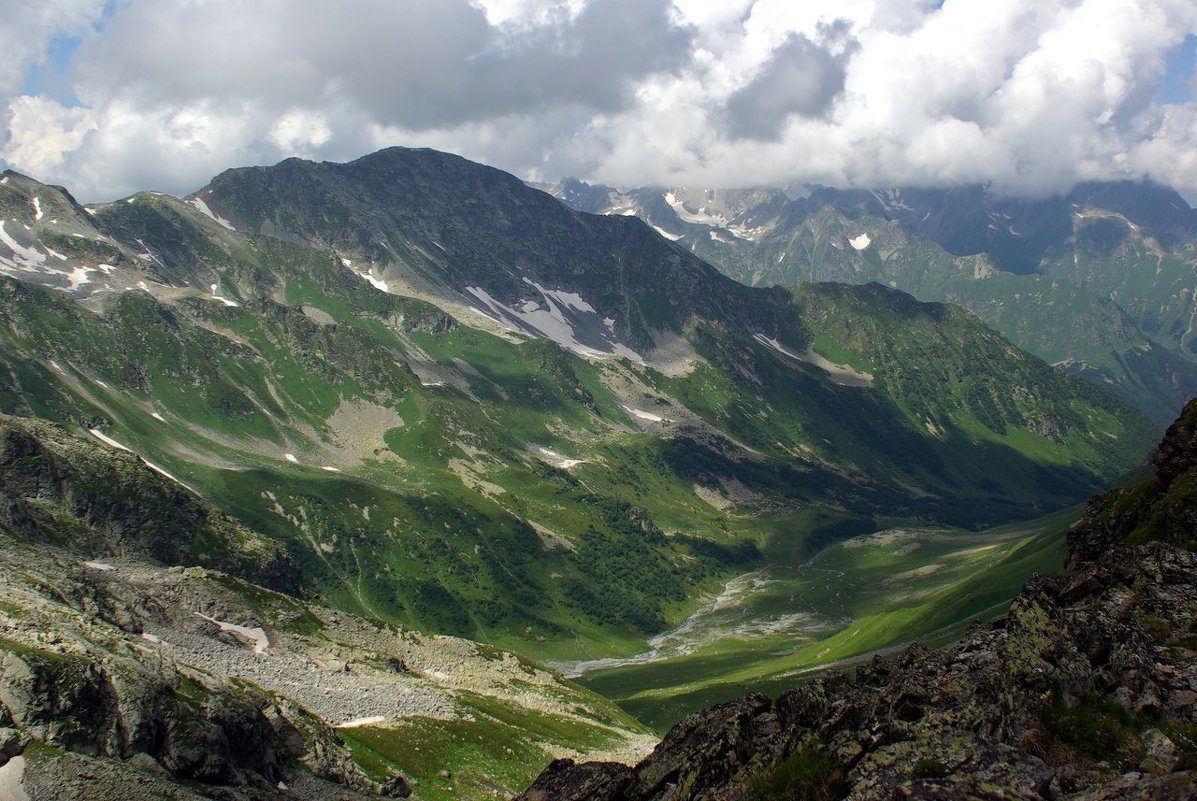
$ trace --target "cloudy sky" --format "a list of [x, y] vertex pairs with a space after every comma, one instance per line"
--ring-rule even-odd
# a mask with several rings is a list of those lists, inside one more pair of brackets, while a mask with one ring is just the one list
[[569, 175], [616, 185], [739, 186], [809, 181], [839, 186], [944, 185], [983, 181], [1012, 194], [1041, 194], [1065, 190], [1081, 179], [1145, 176], [1175, 187], [1197, 202], [1197, 2], [1188, 0], [365, 0], [0, 0], [0, 106], [4, 116], [0, 163], [48, 182], [66, 184], [83, 200], [111, 199], [145, 187], [186, 194], [228, 166], [273, 163], [291, 155], [343, 161], [394, 144], [446, 149], [534, 179], [553, 180]]

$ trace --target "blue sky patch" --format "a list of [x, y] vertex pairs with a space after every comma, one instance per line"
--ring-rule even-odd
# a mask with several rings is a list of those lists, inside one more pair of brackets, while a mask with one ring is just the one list
[[42, 63], [32, 65], [26, 73], [21, 93], [28, 95], [49, 97], [68, 107], [80, 105], [71, 88], [69, 78], [69, 71], [72, 57], [82, 41], [81, 37], [57, 35], [49, 42], [46, 59]]
[[1195, 66], [1197, 66], [1197, 36], [1190, 35], [1179, 45], [1166, 54], [1166, 71], [1162, 87], [1155, 98], [1160, 104], [1186, 103], [1193, 100], [1193, 82]]

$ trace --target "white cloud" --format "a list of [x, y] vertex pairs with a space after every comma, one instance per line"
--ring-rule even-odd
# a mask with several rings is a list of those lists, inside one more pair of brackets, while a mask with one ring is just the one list
[[149, 186], [180, 192], [194, 189], [228, 165], [273, 162], [289, 155], [343, 160], [387, 144], [434, 145], [526, 175], [556, 178], [568, 174], [619, 184], [672, 183], [723, 186], [810, 180], [842, 185], [940, 184], [987, 181], [1013, 192], [1049, 192], [1083, 179], [1143, 175], [1197, 193], [1197, 103], [1156, 105], [1166, 51], [1197, 31], [1197, 5], [1190, 0], [945, 0], [817, 0], [362, 0], [350, 5], [313, 0], [192, 0], [176, 3], [124, 0], [74, 54], [71, 88], [85, 108], [68, 110], [45, 98], [20, 98], [16, 75], [44, 56], [48, 36], [94, 21], [98, 3], [58, 0], [24, 13], [30, 44], [0, 70], [0, 107], [8, 107], [8, 136], [0, 154], [10, 165], [99, 199]]
[[40, 97], [20, 96], [13, 99], [9, 106], [8, 124], [9, 140], [0, 152], [4, 159], [37, 176], [59, 174], [69, 154], [78, 150], [87, 134], [96, 129], [95, 115], [85, 108], [68, 108], [51, 99]]
[[294, 153], [305, 157], [316, 148], [328, 143], [333, 135], [322, 112], [309, 109], [294, 109], [287, 112], [275, 122], [269, 133], [269, 140], [281, 151]]

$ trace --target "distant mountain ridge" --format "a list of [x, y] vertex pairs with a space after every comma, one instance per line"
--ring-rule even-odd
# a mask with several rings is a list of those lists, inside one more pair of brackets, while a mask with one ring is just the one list
[[[535, 334], [545, 334], [523, 309], [529, 303], [566, 313], [586, 331], [578, 345], [617, 354], [619, 344], [643, 349], [653, 347], [650, 328], [679, 327], [692, 312], [713, 316], [753, 314], [756, 297], [722, 281], [716, 270], [671, 247], [635, 220], [569, 214], [541, 193], [531, 192], [514, 176], [440, 152], [390, 148], [346, 164], [315, 163], [292, 159], [273, 167], [229, 170], [193, 195], [241, 230], [283, 235], [354, 257], [350, 262], [385, 282], [392, 269], [402, 266], [424, 280], [457, 293], [464, 304]], [[576, 300], [552, 295], [554, 291], [576, 296]]]
[[1197, 213], [1174, 191], [1157, 185], [1131, 182], [1081, 184], [1064, 196], [1038, 200], [1006, 199], [979, 186], [945, 189], [838, 190], [822, 187], [741, 190], [613, 189], [570, 180], [548, 189], [569, 206], [596, 213], [640, 216], [660, 231], [738, 280], [751, 285], [790, 284], [802, 281], [881, 282], [927, 300], [947, 301], [966, 306], [1021, 347], [1109, 388], [1165, 423], [1197, 388], [1196, 300], [1191, 278], [1197, 266]]

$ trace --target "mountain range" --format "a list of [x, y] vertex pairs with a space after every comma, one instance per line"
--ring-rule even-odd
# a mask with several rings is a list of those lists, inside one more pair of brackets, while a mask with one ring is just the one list
[[1066, 195], [1034, 200], [1006, 197], [981, 186], [941, 189], [840, 190], [817, 186], [721, 190], [650, 188], [623, 190], [571, 180], [545, 188], [573, 208], [596, 213], [639, 216], [669, 238], [740, 281], [755, 286], [817, 281], [879, 282], [927, 301], [945, 301], [963, 306], [1025, 350], [1114, 392], [1165, 424], [1197, 389], [1196, 288], [1192, 282], [1197, 260], [1197, 214], [1175, 191], [1151, 183], [1082, 183]]
[[[12, 582], [1, 600], [5, 676], [0, 751], [23, 754], [32, 786], [49, 786], [120, 757], [145, 767], [147, 798], [184, 779], [267, 797], [299, 781], [323, 792], [411, 790], [428, 799], [519, 790], [554, 756], [640, 756], [651, 737], [638, 721], [539, 662], [573, 675], [615, 663], [669, 670], [688, 688], [684, 706], [636, 710], [660, 729], [708, 698], [693, 688], [695, 665], [726, 694], [747, 652], [783, 638], [809, 645], [813, 665], [960, 629], [973, 617], [999, 613], [1028, 573], [1057, 561], [1072, 507], [1142, 463], [1161, 423], [1105, 389], [1023, 350], [967, 311], [876, 284], [812, 283], [756, 288], [724, 276], [688, 246], [631, 215], [581, 213], [510, 175], [445, 153], [393, 148], [342, 165], [298, 160], [227, 171], [186, 199], [149, 191], [83, 207], [66, 191], [9, 171], [0, 178], [0, 406], [5, 415], [5, 513], [0, 522]], [[813, 616], [789, 587], [809, 581], [813, 557], [829, 553], [885, 590]], [[659, 638], [700, 629], [750, 596], [753, 618], [716, 626], [663, 662]], [[260, 763], [243, 763], [219, 743], [259, 734], [273, 744]], [[328, 699], [301, 688], [296, 664], [332, 688]], [[1049, 521], [989, 532], [979, 547], [970, 531], [1037, 518]], [[807, 666], [782, 659], [770, 680]], [[414, 756], [419, 742], [437, 743], [437, 757]], [[389, 702], [392, 693], [424, 699], [410, 707]], [[825, 582], [827, 599], [839, 599], [844, 583]]]

